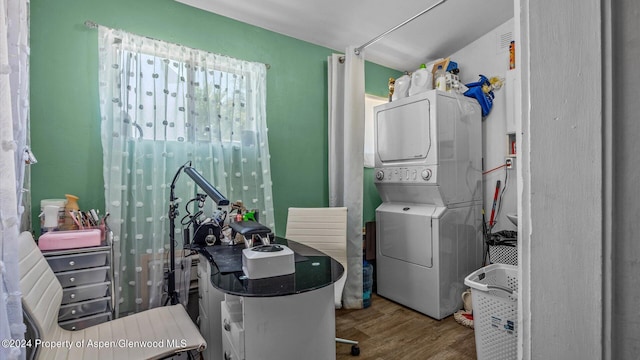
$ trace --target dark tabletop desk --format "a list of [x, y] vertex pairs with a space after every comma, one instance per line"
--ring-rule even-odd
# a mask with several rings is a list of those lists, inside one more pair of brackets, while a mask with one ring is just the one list
[[231, 246], [227, 245], [218, 245], [192, 248], [204, 256], [209, 260], [211, 268], [211, 282], [214, 287], [228, 294], [246, 297], [262, 297], [281, 296], [302, 293], [331, 285], [341, 277], [344, 271], [343, 267], [339, 262], [327, 255], [306, 245], [276, 236], [272, 243], [288, 246], [295, 253], [295, 274], [259, 279], [249, 279], [242, 273], [242, 251], [245, 247], [243, 243]]
[[[208, 360], [238, 359], [253, 360], [281, 360], [286, 359], [335, 360], [335, 334], [334, 283], [344, 274], [344, 268], [338, 261], [319, 251], [294, 241], [277, 237], [271, 242], [287, 246], [295, 253], [295, 270], [294, 274], [258, 279], [248, 279], [242, 271], [242, 252], [244, 244], [233, 245], [195, 246], [190, 247], [199, 253], [198, 273], [199, 283], [199, 308], [200, 330], [208, 345], [203, 355]], [[287, 346], [273, 346], [285, 342]]]

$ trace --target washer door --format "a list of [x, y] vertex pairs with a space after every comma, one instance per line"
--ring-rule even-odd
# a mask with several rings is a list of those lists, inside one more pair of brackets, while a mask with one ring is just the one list
[[376, 218], [378, 242], [377, 246], [379, 255], [430, 268], [433, 266], [433, 246], [432, 219], [439, 207], [434, 206], [410, 204], [396, 204], [384, 203], [376, 209]]

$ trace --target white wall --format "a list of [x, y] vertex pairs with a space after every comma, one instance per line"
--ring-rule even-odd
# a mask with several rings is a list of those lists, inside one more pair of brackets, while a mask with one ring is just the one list
[[607, 44], [603, 39], [603, 7], [608, 1], [584, 0], [579, 2], [520, 0], [517, 9], [523, 35], [521, 43], [526, 52], [522, 69], [522, 125], [523, 135], [521, 171], [525, 188], [522, 197], [520, 240], [523, 256], [519, 294], [523, 304], [523, 322], [519, 328], [523, 334], [522, 359], [603, 359], [603, 340], [606, 336], [603, 319], [604, 260], [603, 241], [606, 237], [606, 195], [605, 170], [607, 166], [605, 155], [607, 115], [603, 102], [606, 97], [606, 83], [603, 77], [603, 54]]
[[[451, 60], [457, 62], [460, 69], [460, 77], [463, 84], [479, 81], [479, 74], [485, 75], [488, 79], [492, 76], [499, 76], [505, 78], [509, 67], [509, 47], [500, 47], [500, 36], [507, 33], [513, 33], [515, 22], [511, 19], [454, 54], [450, 55]], [[508, 86], [514, 84], [506, 84], [503, 88], [495, 92], [494, 106], [488, 116], [484, 118], [482, 128], [484, 165], [485, 171], [504, 164], [508, 149], [508, 142], [506, 134], [507, 109], [506, 96]], [[515, 226], [506, 218], [506, 214], [516, 214], [516, 174], [515, 166], [513, 170], [508, 171], [507, 185], [502, 202], [501, 211], [494, 229], [495, 231], [504, 229], [516, 230]], [[505, 168], [489, 173], [483, 177], [485, 190], [484, 195], [486, 217], [489, 221], [497, 179], [501, 181], [501, 192], [505, 185]]]

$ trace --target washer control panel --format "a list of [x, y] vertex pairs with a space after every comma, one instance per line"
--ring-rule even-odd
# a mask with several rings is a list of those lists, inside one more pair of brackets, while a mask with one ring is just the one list
[[398, 182], [421, 183], [435, 183], [435, 167], [416, 166], [418, 167], [394, 167], [376, 168], [375, 173], [375, 182]]

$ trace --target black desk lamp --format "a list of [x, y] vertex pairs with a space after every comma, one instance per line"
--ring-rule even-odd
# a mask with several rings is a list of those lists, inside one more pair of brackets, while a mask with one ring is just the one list
[[195, 169], [191, 167], [191, 160], [180, 167], [174, 177], [170, 186], [170, 203], [169, 208], [170, 230], [170, 271], [168, 277], [169, 282], [168, 287], [169, 299], [172, 305], [179, 303], [179, 295], [175, 288], [175, 219], [178, 214], [177, 206], [175, 202], [177, 198], [174, 193], [175, 185], [180, 174], [183, 170], [218, 206], [224, 206], [229, 205], [229, 201], [199, 173]]

